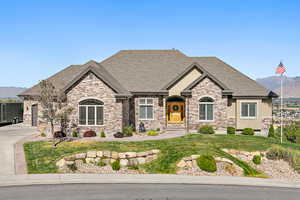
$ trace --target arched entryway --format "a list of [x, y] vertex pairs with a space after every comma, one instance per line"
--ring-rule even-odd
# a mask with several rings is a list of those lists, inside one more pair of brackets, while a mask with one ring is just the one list
[[179, 96], [171, 96], [166, 99], [166, 111], [167, 123], [184, 123], [185, 119], [185, 100], [183, 97]]

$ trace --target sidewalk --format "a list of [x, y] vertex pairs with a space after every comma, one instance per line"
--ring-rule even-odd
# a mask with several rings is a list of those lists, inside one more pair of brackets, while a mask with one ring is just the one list
[[113, 183], [141, 184], [148, 184], [152, 183], [163, 184], [191, 184], [214, 185], [227, 185], [250, 186], [275, 187], [294, 188], [300, 188], [300, 181], [296, 182], [290, 182], [281, 180], [267, 179], [258, 178], [236, 177], [203, 176], [193, 176], [171, 175], [160, 175], [156, 174], [140, 175], [131, 175], [109, 174], [41, 174], [37, 175], [22, 175], [4, 176], [0, 176], [0, 186], [32, 185], [51, 184], [64, 184], [87, 183], [104, 183], [108, 184]]

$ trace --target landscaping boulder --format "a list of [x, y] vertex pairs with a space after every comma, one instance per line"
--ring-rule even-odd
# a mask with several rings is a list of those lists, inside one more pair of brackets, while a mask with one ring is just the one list
[[146, 162], [146, 158], [144, 157], [139, 157], [137, 158], [138, 164], [145, 164]]
[[120, 163], [121, 167], [126, 167], [128, 165], [129, 161], [126, 159], [120, 159]]
[[111, 154], [111, 158], [116, 159], [120, 158], [119, 157], [119, 153], [117, 152], [112, 152]]
[[86, 158], [87, 153], [79, 153], [75, 155], [75, 158], [78, 159], [82, 159]]
[[97, 151], [97, 157], [103, 157], [103, 152], [101, 151]]
[[95, 151], [88, 151], [87, 153], [87, 157], [90, 158], [96, 158], [97, 154], [97, 152]]
[[136, 152], [127, 152], [125, 153], [127, 158], [135, 158], [136, 156]]

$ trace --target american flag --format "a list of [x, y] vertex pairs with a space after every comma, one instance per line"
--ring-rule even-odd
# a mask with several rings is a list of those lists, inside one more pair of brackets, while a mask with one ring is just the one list
[[281, 61], [276, 70], [276, 74], [281, 74], [281, 75], [285, 73], [286, 71], [286, 69], [282, 62]]

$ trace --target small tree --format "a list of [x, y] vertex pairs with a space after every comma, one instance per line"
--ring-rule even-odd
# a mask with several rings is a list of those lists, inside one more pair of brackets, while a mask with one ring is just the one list
[[44, 80], [39, 83], [40, 89], [41, 87], [40, 96], [40, 102], [42, 106], [43, 110], [43, 117], [46, 121], [50, 123], [51, 129], [51, 134], [54, 139], [54, 126], [55, 122], [59, 122], [61, 129], [61, 131], [65, 132], [67, 125], [69, 121], [69, 116], [73, 110], [73, 108], [67, 106], [66, 97], [65, 95], [56, 90], [54, 86], [51, 82], [47, 80]]
[[268, 132], [268, 137], [270, 137], [274, 138], [275, 136], [275, 132], [273, 124], [271, 124], [271, 125]]

